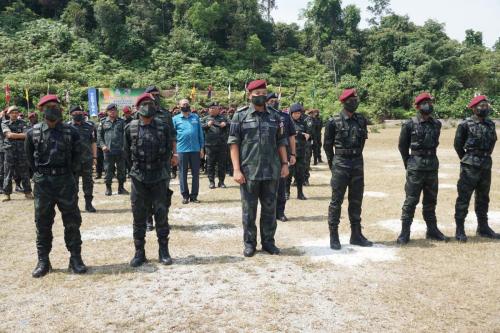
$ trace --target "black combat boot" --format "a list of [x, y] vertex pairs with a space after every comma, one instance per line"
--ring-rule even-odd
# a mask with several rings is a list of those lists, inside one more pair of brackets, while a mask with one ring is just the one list
[[152, 231], [154, 230], [154, 226], [153, 217], [151, 214], [147, 219], [146, 224], [146, 230], [148, 231]]
[[35, 268], [32, 273], [32, 277], [35, 278], [39, 278], [44, 276], [50, 272], [51, 272], [52, 268], [50, 261], [48, 256], [42, 256], [44, 257], [39, 256], [37, 264]]
[[244, 251], [243, 250], [243, 255], [246, 257], [253, 257], [255, 255], [256, 249], [254, 245], [249, 244], [245, 244]]
[[412, 221], [404, 220], [402, 220], [402, 227], [401, 232], [397, 239], [397, 244], [404, 245], [409, 243], [410, 239], [411, 227]]
[[489, 227], [488, 222], [487, 220], [478, 220], [477, 235], [481, 237], [484, 237], [492, 239], [500, 239], [500, 234], [497, 233]]
[[77, 251], [72, 251], [69, 261], [69, 270], [74, 273], [77, 274], [83, 274], [87, 272], [87, 268], [83, 261], [81, 257], [80, 250], [75, 250]]
[[350, 244], [352, 245], [356, 245], [364, 247], [369, 247], [373, 246], [373, 243], [365, 238], [361, 230], [362, 228], [360, 223], [351, 224], [351, 233]]
[[456, 232], [455, 237], [457, 241], [465, 243], [468, 239], [465, 232], [464, 224], [464, 220], [458, 220], [457, 218], [456, 223]]
[[309, 180], [307, 179], [305, 179], [303, 183], [303, 186], [310, 186]]
[[448, 242], [449, 238], [447, 237], [438, 229], [436, 220], [428, 220], [430, 221], [426, 221], [427, 226], [426, 239], [431, 239], [431, 240]]
[[281, 220], [279, 221], [284, 222], [288, 221], [288, 220], [287, 216], [283, 213], [282, 215], [278, 216], [277, 215], [277, 220]]
[[173, 263], [171, 257], [169, 253], [168, 243], [169, 239], [165, 237], [165, 239], [158, 240], [159, 246], [159, 262], [164, 265], [170, 265]]
[[298, 184], [297, 187], [297, 199], [300, 200], [307, 200], [307, 199], [303, 193], [303, 186]]
[[329, 225], [330, 237], [330, 248], [334, 250], [340, 250], [341, 248], [341, 244], [339, 238], [338, 229], [338, 225], [336, 224], [331, 224], [333, 225]]
[[97, 173], [95, 179], [98, 180], [96, 179], [101, 179], [102, 177], [102, 173]]
[[314, 160], [313, 164], [316, 165], [318, 164], [318, 160], [315, 156], [314, 159]]
[[93, 197], [91, 196], [85, 196], [85, 209], [87, 212], [94, 213], [96, 212], [96, 209], [93, 207], [92, 202]]
[[262, 250], [272, 255], [277, 255], [280, 253], [280, 249], [277, 247], [276, 247], [274, 243], [267, 243], [262, 245]]
[[220, 188], [227, 188], [223, 181], [219, 181], [218, 186]]
[[118, 192], [119, 195], [128, 195], [129, 193], [124, 187], [124, 183], [122, 182], [123, 183], [119, 183]]
[[106, 184], [106, 190], [105, 195], [107, 196], [111, 196], [112, 194], [112, 189], [111, 184]]
[[132, 259], [130, 263], [131, 268], [132, 267], [138, 267], [142, 265], [147, 262], [147, 260], [145, 254], [145, 250], [144, 246], [145, 244], [145, 240], [143, 239], [136, 239], [134, 240], [135, 252], [134, 256]]
[[215, 189], [215, 182], [212, 180], [210, 180], [209, 185], [209, 189]]

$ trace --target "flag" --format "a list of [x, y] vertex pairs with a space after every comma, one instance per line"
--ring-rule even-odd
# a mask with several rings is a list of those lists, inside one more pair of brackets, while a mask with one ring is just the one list
[[228, 88], [228, 100], [232, 99], [231, 98], [231, 83], [229, 83]]
[[193, 84], [193, 88], [192, 86], [190, 97], [192, 102], [195, 100], [196, 96], [196, 88]]
[[179, 90], [178, 82], [177, 84], [176, 82], [175, 89], [175, 97], [177, 97]]
[[248, 82], [246, 80], [244, 88], [244, 92], [243, 99], [246, 100], [247, 98], [247, 94], [246, 96], [247, 90], [247, 86]]
[[27, 102], [27, 107], [29, 113], [29, 93], [28, 88], [25, 88], [25, 98]]
[[10, 87], [8, 83], [5, 88], [5, 99], [7, 103], [7, 105], [10, 105], [11, 95]]
[[282, 93], [282, 86], [280, 81], [280, 85], [278, 89], [278, 101], [281, 101]]
[[70, 103], [70, 99], [69, 90], [66, 90], [65, 93], [65, 100], [67, 105], [71, 104]]
[[211, 100], [212, 98], [212, 89], [213, 91], [212, 85], [209, 85], [208, 88], [207, 98]]

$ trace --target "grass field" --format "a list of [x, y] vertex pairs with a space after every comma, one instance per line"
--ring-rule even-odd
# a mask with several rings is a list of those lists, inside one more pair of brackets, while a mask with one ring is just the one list
[[[228, 189], [209, 190], [206, 177], [201, 182], [200, 204], [182, 205], [177, 182], [173, 181], [174, 197], [170, 213], [172, 266], [159, 266], [155, 233], [148, 233], [146, 248], [149, 263], [137, 270], [127, 266], [133, 254], [130, 202], [127, 196], [104, 197], [104, 185], [98, 180], [95, 190], [97, 214], [82, 213], [83, 257], [90, 274], [79, 276], [66, 273], [69, 255], [64, 246], [62, 224], [58, 213], [54, 227], [54, 244], [51, 256], [54, 272], [41, 279], [30, 278], [36, 262], [35, 235], [32, 205], [19, 194], [13, 195], [13, 201], [1, 205], [0, 309], [2, 314], [0, 331], [11, 332], [111, 331], [206, 332], [451, 332], [500, 332], [500, 242], [475, 237], [475, 214], [467, 218], [468, 244], [425, 241], [425, 228], [419, 205], [412, 229], [412, 242], [406, 247], [396, 247], [395, 240], [399, 231], [405, 172], [397, 148], [398, 128], [388, 128], [370, 134], [365, 151], [365, 197], [363, 207], [363, 233], [377, 245], [370, 249], [348, 246], [349, 225], [345, 208], [342, 215], [341, 234], [344, 248], [337, 253], [329, 249], [327, 219], [327, 209], [331, 193], [329, 185], [330, 173], [325, 163], [313, 168], [311, 186], [304, 189], [309, 201], [297, 201], [295, 188], [286, 208], [290, 222], [279, 223], [276, 239], [283, 252], [279, 257], [260, 253], [249, 259], [242, 257], [241, 205], [238, 187], [231, 179], [227, 179]], [[455, 129], [444, 129], [438, 154], [441, 162], [439, 195], [437, 213], [439, 225], [447, 236], [454, 236], [454, 209], [459, 162], [452, 145]], [[500, 148], [495, 151], [490, 210], [491, 227], [500, 232]]]

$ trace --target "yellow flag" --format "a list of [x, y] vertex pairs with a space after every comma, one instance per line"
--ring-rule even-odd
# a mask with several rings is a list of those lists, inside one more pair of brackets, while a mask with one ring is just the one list
[[25, 97], [27, 102], [29, 102], [29, 93], [28, 88], [25, 88]]
[[191, 91], [190, 98], [191, 96], [191, 101], [194, 101], [196, 96], [196, 89], [194, 85], [193, 86], [193, 87]]

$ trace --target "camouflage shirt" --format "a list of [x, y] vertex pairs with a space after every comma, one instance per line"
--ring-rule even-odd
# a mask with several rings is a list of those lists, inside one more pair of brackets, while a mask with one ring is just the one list
[[345, 168], [363, 168], [363, 161], [362, 152], [366, 141], [368, 137], [367, 122], [363, 115], [355, 112], [350, 119], [343, 110], [339, 114], [329, 119], [325, 127], [324, 142], [324, 149], [330, 165]]
[[281, 165], [278, 150], [279, 146], [287, 146], [287, 140], [284, 130], [283, 119], [277, 111], [270, 107], [266, 107], [266, 111], [260, 112], [256, 111], [252, 105], [251, 105], [238, 110], [233, 117], [230, 127], [230, 134], [228, 140], [228, 144], [236, 144], [239, 148], [241, 169], [246, 178], [250, 180], [278, 180], [280, 176]]
[[[229, 128], [229, 124], [226, 118], [222, 115], [218, 115], [214, 117], [209, 115], [202, 119], [202, 127], [204, 131], [205, 135], [205, 146], [209, 146], [226, 145], [227, 143], [227, 133]], [[211, 126], [208, 126], [208, 121], [212, 121], [215, 123]], [[226, 123], [226, 127], [221, 127], [220, 125], [222, 122]]]
[[81, 148], [81, 163], [88, 163], [92, 161], [93, 157], [92, 144], [96, 142], [96, 130], [93, 124], [89, 122], [82, 122], [81, 124], [77, 124], [72, 122], [68, 123], [68, 124], [74, 127], [78, 132], [80, 136]]
[[454, 142], [454, 147], [461, 161], [461, 163], [485, 169], [490, 169], [492, 165], [491, 153], [493, 152], [497, 138], [497, 136], [494, 122], [487, 118], [483, 122], [475, 115], [468, 118], [458, 125]]
[[304, 118], [301, 117], [297, 120], [293, 120], [293, 118], [292, 117], [294, 127], [296, 134], [296, 155], [298, 156], [302, 156], [305, 154], [307, 141], [304, 135], [305, 134], [311, 134], [311, 132], [308, 121], [307, 123]]
[[3, 144], [5, 151], [9, 151], [13, 153], [21, 158], [25, 156], [24, 147], [24, 139], [7, 139], [7, 133], [26, 133], [28, 129], [28, 125], [25, 121], [21, 119], [17, 119], [16, 121], [6, 120], [1, 124], [1, 128], [4, 139], [4, 144]]
[[405, 166], [408, 170], [421, 171], [433, 171], [439, 169], [439, 162], [436, 154], [436, 150], [439, 144], [441, 128], [441, 123], [437, 120], [431, 117], [426, 120], [420, 115], [418, 115], [406, 121], [402, 124], [398, 147], [402, 157]]
[[108, 117], [104, 118], [99, 125], [97, 133], [98, 135], [97, 142], [100, 147], [107, 146], [109, 149], [109, 155], [121, 155], [123, 152], [123, 139], [124, 135], [125, 121], [120, 118], [116, 118], [114, 122]]

